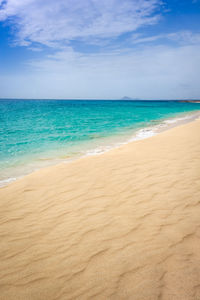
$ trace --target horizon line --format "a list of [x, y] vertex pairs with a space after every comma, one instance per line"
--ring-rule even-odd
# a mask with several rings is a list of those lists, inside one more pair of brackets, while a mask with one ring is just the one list
[[5, 98], [0, 97], [0, 101], [3, 100], [56, 100], [69, 101], [74, 100], [81, 101], [79, 100], [91, 101], [95, 100], [100, 101], [200, 101], [200, 98], [194, 98], [196, 99], [189, 98], [163, 99], [143, 99], [131, 98], [127, 97], [130, 99], [117, 98], [119, 99], [113, 98], [23, 98], [3, 97]]

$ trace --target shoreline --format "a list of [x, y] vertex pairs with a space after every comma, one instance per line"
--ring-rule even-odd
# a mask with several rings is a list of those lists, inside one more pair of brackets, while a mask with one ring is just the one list
[[[85, 150], [83, 154], [79, 154], [83, 151], [81, 151], [78, 155], [74, 157], [73, 156], [67, 159], [61, 159], [60, 157], [56, 157], [50, 160], [46, 159], [46, 165], [37, 166], [39, 162], [35, 163], [35, 167], [27, 171], [23, 174], [14, 177], [10, 177], [0, 180], [0, 189], [9, 185], [35, 172], [42, 170], [42, 169], [56, 166], [62, 164], [62, 163], [67, 164], [77, 160], [85, 158], [91, 156], [101, 155], [107, 152], [120, 147], [128, 144], [135, 141], [146, 139], [161, 133], [175, 127], [179, 126], [183, 124], [189, 123], [200, 117], [200, 110], [195, 111], [186, 112], [182, 113], [179, 113], [175, 116], [166, 118], [166, 119], [155, 120], [155, 124], [152, 124], [145, 127], [140, 128], [133, 130], [128, 131], [122, 135], [120, 134], [113, 135], [105, 138], [106, 142], [100, 146], [87, 150]], [[119, 137], [122, 138], [120, 142]]]
[[200, 219], [200, 172], [200, 118], [192, 122], [178, 126], [154, 136], [150, 139], [138, 140], [98, 156], [92, 156], [74, 161], [69, 164], [62, 164], [37, 171], [5, 187], [0, 190], [0, 237], [0, 260], [1, 264], [0, 291], [2, 299], [17, 300], [35, 299], [39, 300], [72, 299], [80, 300], [97, 299], [105, 300], [128, 299], [152, 300], [156, 299], [169, 300], [195, 300], [200, 298]]

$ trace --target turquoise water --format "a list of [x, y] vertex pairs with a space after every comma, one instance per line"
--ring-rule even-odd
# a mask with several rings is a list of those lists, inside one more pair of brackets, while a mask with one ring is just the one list
[[125, 137], [133, 135], [136, 130], [154, 125], [166, 119], [175, 117], [179, 114], [192, 112], [200, 109], [200, 105], [191, 103], [179, 103], [175, 101], [117, 101], [57, 100], [5, 100], [1, 99], [0, 105], [0, 181], [9, 181], [9, 178], [13, 178], [29, 172], [39, 167], [92, 152], [92, 149], [100, 147], [107, 147], [109, 143], [113, 144], [118, 138], [122, 141]]

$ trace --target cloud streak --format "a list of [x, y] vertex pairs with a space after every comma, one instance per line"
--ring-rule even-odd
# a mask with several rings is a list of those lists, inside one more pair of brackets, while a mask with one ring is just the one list
[[8, 21], [16, 28], [16, 43], [27, 46], [34, 42], [50, 46], [59, 46], [68, 43], [73, 40], [80, 39], [89, 39], [91, 44], [93, 38], [97, 39], [114, 38], [124, 33], [133, 31], [144, 25], [154, 24], [159, 19], [159, 15], [155, 13], [161, 4], [160, 0], [97, 0], [50, 0], [46, 1], [40, 0], [11, 0], [1, 1], [0, 16], [0, 21]]
[[182, 31], [165, 34], [161, 34], [152, 36], [143, 37], [142, 35], [136, 34], [132, 35], [132, 37], [131, 39], [133, 44], [149, 43], [163, 40], [168, 41], [172, 41], [181, 44], [200, 44], [200, 32], [198, 33], [194, 33], [188, 30], [184, 30], [186, 31]]

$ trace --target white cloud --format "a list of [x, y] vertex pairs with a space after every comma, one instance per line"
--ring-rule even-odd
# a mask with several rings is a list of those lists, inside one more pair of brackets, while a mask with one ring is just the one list
[[50, 0], [46, 1], [42, 0], [6, 0], [0, 10], [0, 21], [8, 21], [15, 25], [17, 37], [17, 42], [22, 45], [27, 45], [33, 42], [38, 42], [50, 46], [68, 42], [75, 39], [87, 39], [96, 38], [106, 38], [115, 37], [126, 32], [133, 31], [144, 25], [155, 23], [159, 17], [155, 12], [161, 3], [161, 0], [100, 0]]
[[[119, 98], [125, 95], [147, 99], [165, 99], [199, 97], [200, 91], [199, 81], [200, 75], [200, 34], [187, 31], [174, 32], [152, 36], [142, 36], [136, 32], [132, 37], [132, 44], [146, 44], [141, 47], [133, 46], [131, 50], [125, 45], [117, 47], [111, 43], [113, 38], [130, 31], [135, 31], [142, 26], [152, 24], [157, 21], [160, 16], [155, 12], [161, 1], [159, 0], [46, 0], [10, 0], [4, 1], [0, 0], [0, 21], [11, 22], [16, 29], [16, 44], [27, 46], [33, 51], [40, 51], [42, 47], [34, 44], [34, 42], [55, 47], [55, 53], [39, 59], [26, 62], [27, 71], [15, 72], [6, 76], [0, 74], [0, 85], [1, 97], [56, 98]], [[71, 40], [83, 40], [89, 43], [98, 44], [105, 42], [107, 51], [103, 50], [99, 53], [87, 53], [76, 52], [71, 46]], [[162, 39], [176, 42], [175, 48], [171, 43], [162, 44]], [[108, 39], [111, 40], [110, 47], [108, 47]], [[157, 41], [156, 45], [149, 42]]]
[[175, 33], [169, 34], [168, 33], [168, 38], [172, 40], [174, 40], [184, 44], [200, 44], [200, 32], [196, 33], [194, 33], [190, 31], [186, 30], [188, 31], [183, 31]]
[[151, 36], [144, 37], [141, 35], [137, 34], [133, 34], [131, 38], [133, 44], [137, 44], [144, 43], [153, 42], [161, 40], [161, 39], [164, 40], [170, 41], [169, 40], [182, 44], [190, 44], [188, 45], [195, 44], [200, 44], [200, 33], [194, 33], [190, 31], [186, 30], [185, 31], [173, 32], [175, 33], [162, 34]]

